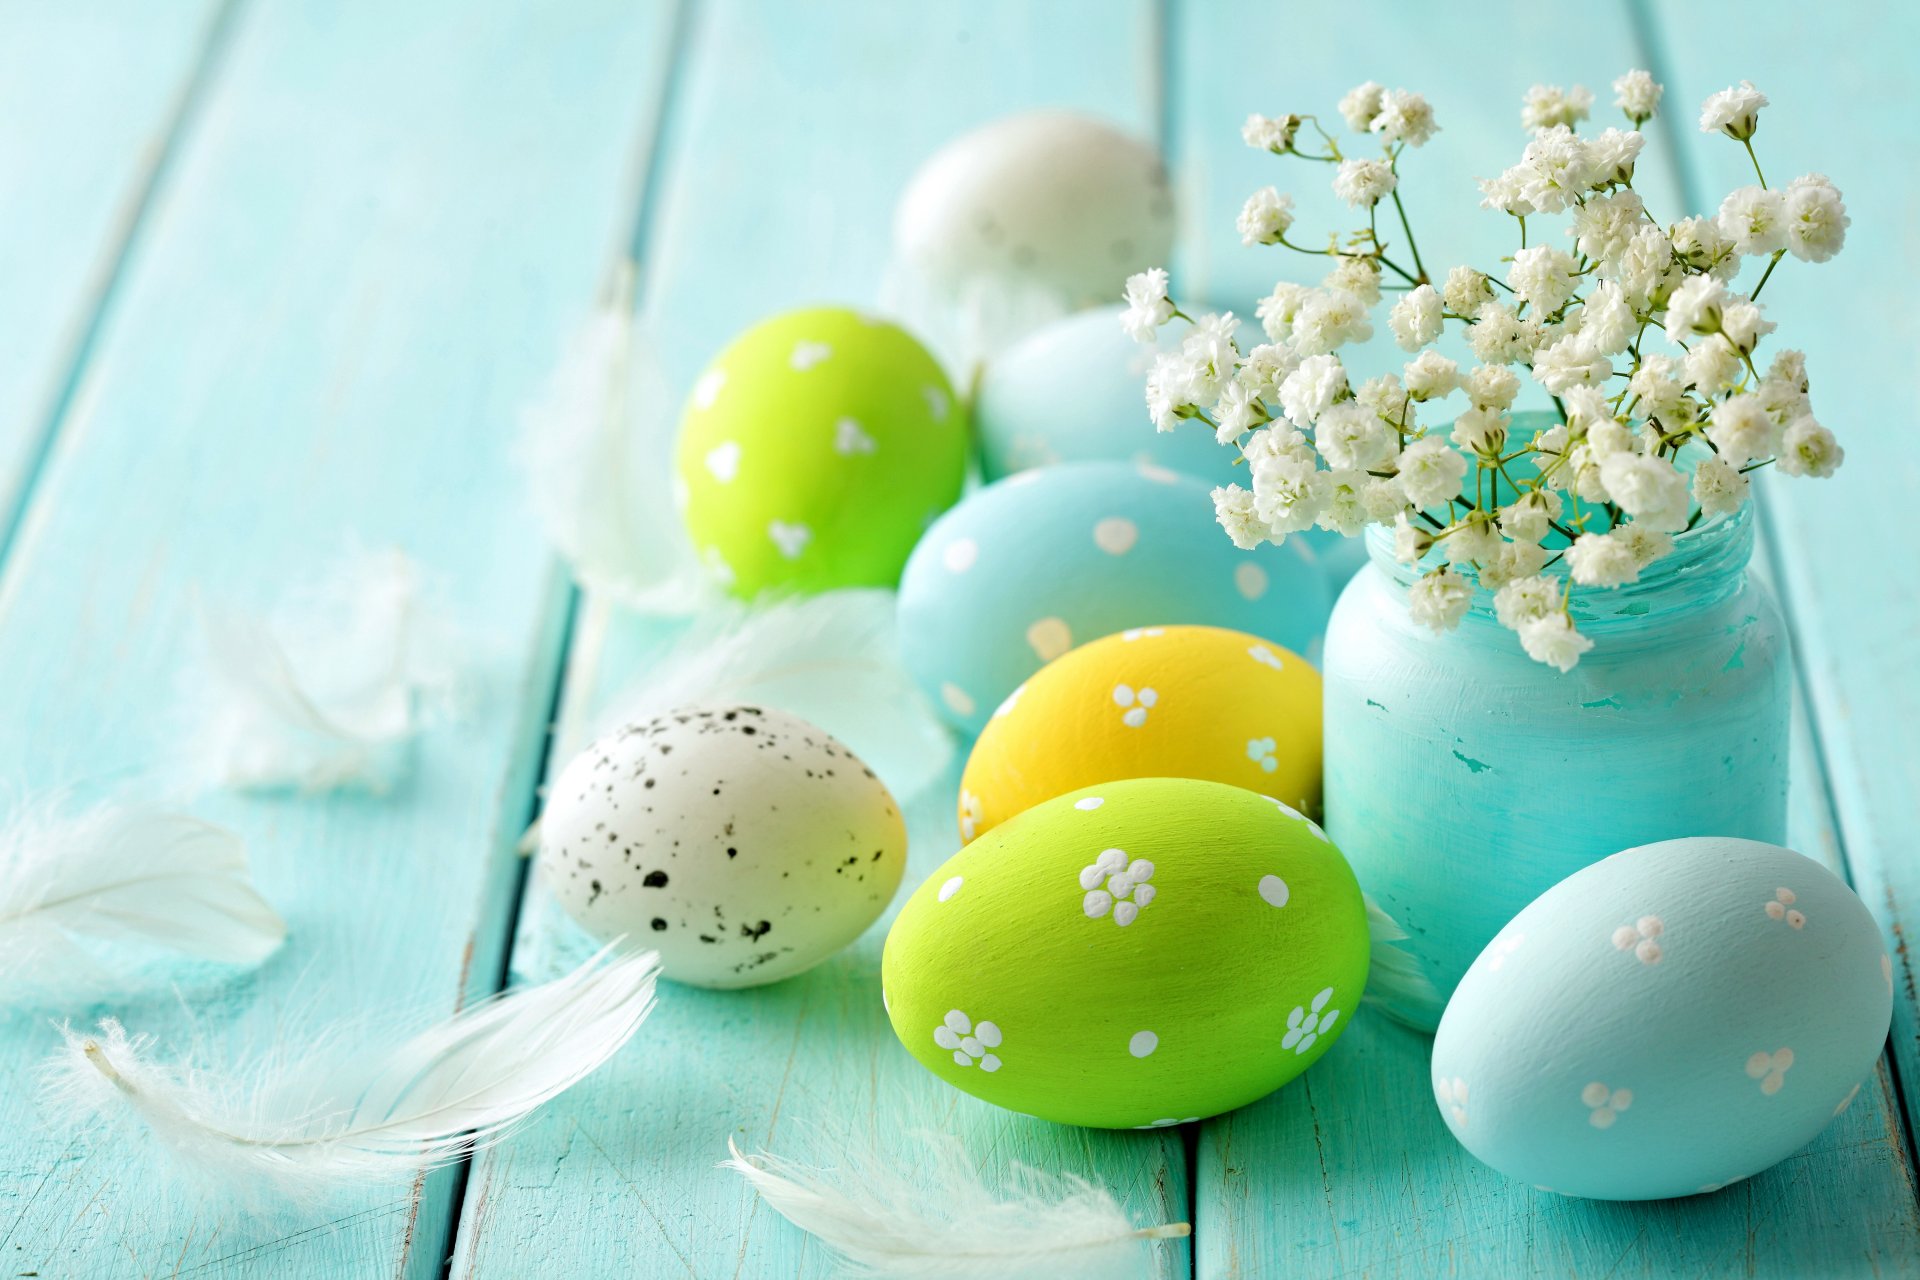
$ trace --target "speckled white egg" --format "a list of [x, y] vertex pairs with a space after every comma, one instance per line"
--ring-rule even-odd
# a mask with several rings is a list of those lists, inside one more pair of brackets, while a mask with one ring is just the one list
[[978, 280], [1015, 279], [1045, 286], [1071, 306], [1117, 299], [1126, 276], [1168, 260], [1174, 229], [1174, 202], [1156, 149], [1098, 119], [1051, 109], [1019, 114], [989, 123], [948, 143], [925, 162], [902, 196], [896, 212], [895, 248], [902, 261], [938, 286], [958, 290]]
[[1631, 848], [1575, 873], [1526, 906], [1478, 957], [1452, 996], [1438, 1030], [1432, 1059], [1434, 1095], [1453, 1134], [1477, 1157], [1511, 1177], [1562, 1194], [1613, 1200], [1661, 1199], [1710, 1192], [1771, 1167], [1808, 1143], [1850, 1104], [1883, 1049], [1891, 1013], [1891, 966], [1876, 925], [1861, 900], [1825, 867], [1786, 848], [1731, 837], [1696, 837]]
[[1034, 671], [1078, 645], [1128, 629], [1194, 623], [1246, 632], [1312, 659], [1331, 604], [1326, 576], [1307, 547], [1296, 542], [1241, 551], [1215, 522], [1208, 483], [1176, 472], [1115, 462], [1088, 462], [1029, 470], [977, 491], [933, 524], [915, 548], [900, 583], [899, 620], [902, 655], [911, 674], [954, 725], [974, 734]]
[[852, 941], [885, 910], [903, 875], [907, 836], [896, 804], [872, 772], [838, 741], [805, 721], [774, 709], [734, 706], [682, 709], [625, 727], [598, 741], [571, 761], [552, 786], [541, 822], [541, 870], [557, 901], [588, 931], [605, 940], [620, 936], [660, 951], [665, 976], [699, 986], [732, 988], [770, 983], [807, 969]]

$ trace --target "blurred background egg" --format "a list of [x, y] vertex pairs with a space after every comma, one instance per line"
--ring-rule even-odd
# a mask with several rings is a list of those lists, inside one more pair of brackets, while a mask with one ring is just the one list
[[1040, 667], [1080, 643], [1136, 627], [1194, 623], [1233, 628], [1310, 657], [1331, 608], [1325, 573], [1298, 543], [1241, 552], [1215, 522], [1207, 483], [1171, 471], [1092, 461], [1024, 472], [975, 492], [930, 528], [915, 549], [900, 586], [899, 621], [903, 657], [911, 673], [955, 725], [976, 733], [1003, 700]]
[[1434, 1094], [1453, 1133], [1476, 1157], [1513, 1178], [1564, 1194], [1614, 1200], [1660, 1199], [1709, 1192], [1762, 1171], [1804, 1146], [1852, 1101], [1882, 1051], [1891, 1012], [1891, 966], [1874, 921], [1860, 899], [1825, 867], [1788, 849], [1747, 840], [1702, 836], [1631, 848], [1575, 873], [1529, 904], [1480, 955], [1455, 991], [1438, 1029], [1432, 1060]]
[[1042, 668], [986, 723], [967, 761], [961, 784], [959, 819], [962, 838], [970, 840], [1017, 814], [1056, 795], [1101, 782], [1136, 777], [1204, 778], [1257, 791], [1310, 814], [1318, 812], [1321, 782], [1321, 683], [1318, 674], [1298, 655], [1244, 632], [1197, 626], [1155, 626], [1129, 630], [1078, 647]]
[[964, 411], [938, 362], [910, 334], [890, 323], [837, 307], [793, 311], [764, 321], [734, 340], [697, 379], [682, 417], [676, 460], [685, 524], [695, 550], [712, 574], [737, 595], [750, 597], [770, 587], [809, 592], [845, 586], [893, 586], [920, 531], [958, 497], [964, 477], [968, 438]]
[[901, 196], [895, 219], [895, 252], [903, 263], [939, 288], [958, 294], [982, 279], [1018, 279], [1044, 288], [1072, 307], [1117, 299], [1127, 275], [1167, 262], [1174, 232], [1174, 201], [1156, 148], [1099, 120], [1070, 112], [1047, 110], [1012, 115], [989, 123], [947, 143], [924, 163]]
[[[1234, 466], [1238, 451], [1218, 443], [1203, 422], [1186, 422], [1170, 433], [1155, 430], [1143, 396], [1147, 375], [1159, 351], [1177, 349], [1190, 326], [1178, 320], [1162, 328], [1157, 345], [1140, 344], [1120, 329], [1120, 305], [1083, 310], [1042, 326], [988, 359], [982, 366], [973, 407], [983, 477], [990, 482], [1035, 467], [1082, 461], [1127, 461], [1191, 475], [1215, 485], [1246, 482], [1246, 466]], [[1292, 535], [1290, 541], [1304, 543], [1320, 559], [1336, 589], [1365, 561], [1363, 540], [1316, 528]], [[1257, 325], [1242, 325], [1237, 340], [1243, 353], [1268, 340]]]
[[955, 854], [911, 896], [889, 932], [883, 959], [883, 996], [894, 1031], [913, 1056], [942, 1080], [997, 1105], [1058, 1122], [1106, 1128], [1158, 1128], [1231, 1110], [1279, 1088], [1317, 1060], [1348, 1023], [1366, 983], [1369, 945], [1367, 913], [1352, 871], [1318, 828], [1283, 805], [1241, 789], [1203, 780], [1155, 778], [1118, 781], [1066, 794], [1015, 817]]
[[888, 905], [905, 869], [906, 835], [901, 815], [883, 784], [839, 742], [798, 717], [752, 705], [681, 709], [624, 727], [592, 745], [570, 762], [554, 783], [540, 823], [540, 872], [561, 906], [602, 941], [620, 937], [660, 952], [666, 977], [705, 987], [745, 987], [776, 981], [809, 968], [856, 938]]

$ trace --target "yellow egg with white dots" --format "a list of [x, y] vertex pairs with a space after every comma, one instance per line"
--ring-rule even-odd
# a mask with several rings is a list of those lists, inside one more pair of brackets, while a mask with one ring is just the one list
[[1168, 777], [1218, 781], [1264, 794], [1309, 814], [1318, 814], [1321, 794], [1321, 680], [1304, 658], [1259, 637], [1223, 628], [1169, 625], [1131, 629], [1073, 649], [1042, 668], [1001, 705], [980, 733], [963, 773], [959, 806], [960, 833], [968, 841], [1034, 805], [1084, 787], [1127, 778]]

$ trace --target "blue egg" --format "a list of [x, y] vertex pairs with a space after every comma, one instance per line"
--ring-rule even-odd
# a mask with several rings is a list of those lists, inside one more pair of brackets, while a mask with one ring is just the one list
[[[1171, 432], [1156, 432], [1145, 406], [1144, 384], [1158, 351], [1176, 349], [1188, 328], [1179, 320], [1162, 329], [1158, 345], [1140, 344], [1121, 330], [1121, 307], [1114, 306], [1079, 312], [1038, 329], [988, 362], [982, 371], [973, 409], [984, 478], [991, 482], [1035, 467], [1083, 461], [1125, 461], [1191, 475], [1215, 485], [1248, 484], [1246, 465], [1234, 466], [1238, 451], [1218, 443], [1204, 423], [1190, 420]], [[1366, 562], [1362, 541], [1314, 528], [1292, 536], [1321, 559], [1335, 588]], [[1267, 340], [1257, 325], [1243, 324], [1237, 339], [1243, 352]]]
[[1767, 1169], [1807, 1144], [1850, 1104], [1880, 1055], [1891, 1017], [1891, 965], [1875, 923], [1861, 900], [1827, 868], [1787, 848], [1728, 837], [1697, 837], [1630, 848], [1579, 871], [1531, 902], [1482, 952], [1455, 991], [1438, 1028], [1432, 1060], [1435, 1096], [1454, 1135], [1479, 1159], [1513, 1178], [1562, 1194], [1612, 1200], [1660, 1199], [1710, 1192]]
[[1132, 627], [1165, 624], [1207, 624], [1256, 634], [1312, 658], [1330, 610], [1330, 591], [1323, 571], [1305, 548], [1293, 543], [1246, 552], [1236, 548], [1214, 520], [1208, 483], [1169, 471], [1112, 462], [1087, 462], [1027, 471], [978, 490], [934, 523], [915, 548], [900, 584], [899, 615], [903, 656], [911, 673], [957, 727], [977, 733], [998, 705], [1039, 667], [1075, 646]]

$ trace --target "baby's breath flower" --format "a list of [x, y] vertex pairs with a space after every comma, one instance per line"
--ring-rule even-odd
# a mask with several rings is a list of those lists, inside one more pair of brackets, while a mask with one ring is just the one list
[[1617, 262], [1642, 228], [1658, 231], [1644, 222], [1644, 203], [1636, 192], [1626, 189], [1614, 193], [1594, 196], [1573, 212], [1568, 232], [1575, 237], [1578, 249], [1595, 261], [1607, 266]]
[[1612, 372], [1611, 361], [1596, 350], [1585, 332], [1565, 336], [1537, 352], [1533, 358], [1532, 373], [1536, 381], [1553, 394], [1564, 395], [1575, 387], [1596, 387], [1604, 384]]
[[1336, 265], [1323, 280], [1322, 287], [1330, 290], [1350, 292], [1369, 308], [1381, 299], [1380, 268], [1377, 260], [1369, 256], [1348, 255], [1340, 257]]
[[1472, 317], [1480, 305], [1493, 299], [1493, 288], [1486, 275], [1471, 267], [1462, 265], [1451, 268], [1447, 275], [1442, 294], [1446, 310], [1454, 315]]
[[1280, 384], [1277, 397], [1288, 420], [1303, 430], [1312, 426], [1314, 422], [1348, 386], [1346, 371], [1338, 359], [1328, 354], [1316, 354], [1306, 357]]
[[1254, 347], [1245, 357], [1235, 376], [1236, 381], [1242, 383], [1253, 396], [1263, 399], [1275, 396], [1280, 382], [1299, 365], [1300, 356], [1284, 344], [1268, 343]]
[[1462, 412], [1455, 420], [1449, 435], [1452, 442], [1462, 450], [1483, 457], [1497, 457], [1504, 446], [1508, 419], [1497, 409], [1475, 407]]
[[1369, 480], [1361, 493], [1369, 523], [1392, 524], [1407, 510], [1406, 496], [1395, 477], [1380, 477]]
[[1145, 392], [1148, 412], [1158, 432], [1172, 432], [1183, 417], [1190, 416], [1195, 404], [1190, 392], [1191, 374], [1190, 361], [1179, 352], [1165, 352], [1158, 355], [1146, 379]]
[[1787, 237], [1785, 192], [1749, 185], [1729, 193], [1722, 202], [1715, 223], [1737, 253], [1749, 256], [1764, 256], [1786, 247]]
[[1522, 494], [1511, 504], [1499, 510], [1499, 519], [1503, 531], [1518, 543], [1538, 544], [1549, 531], [1551, 521], [1558, 518], [1562, 510], [1562, 501], [1557, 493], [1542, 488]]
[[1551, 613], [1522, 624], [1519, 633], [1522, 645], [1529, 656], [1564, 673], [1572, 669], [1583, 655], [1593, 647], [1593, 641], [1575, 630], [1570, 620], [1562, 613]]
[[1319, 469], [1313, 454], [1302, 446], [1259, 458], [1252, 464], [1256, 513], [1267, 522], [1271, 535], [1282, 535], [1312, 527], [1325, 501], [1327, 472]]
[[1685, 396], [1685, 384], [1680, 380], [1681, 363], [1677, 358], [1655, 353], [1644, 357], [1638, 370], [1634, 372], [1628, 383], [1629, 392], [1639, 400], [1638, 411], [1655, 416], [1664, 416], [1676, 408]]
[[1409, 590], [1409, 608], [1414, 621], [1438, 633], [1455, 629], [1469, 607], [1472, 595], [1472, 583], [1449, 567], [1431, 571], [1416, 580]]
[[1538, 133], [1526, 148], [1520, 165], [1516, 167], [1521, 194], [1526, 202], [1541, 212], [1561, 212], [1592, 186], [1594, 171], [1587, 144], [1565, 125], [1556, 125]]
[[1362, 470], [1336, 469], [1325, 473], [1323, 505], [1315, 521], [1318, 527], [1337, 532], [1344, 536], [1354, 536], [1361, 532], [1369, 520], [1365, 493], [1372, 481]]
[[1613, 501], [1640, 522], [1655, 530], [1672, 531], [1683, 530], [1688, 520], [1689, 498], [1687, 480], [1672, 463], [1663, 458], [1631, 452], [1611, 453], [1600, 462], [1601, 479]]
[[1389, 143], [1400, 141], [1411, 147], [1420, 147], [1438, 131], [1430, 104], [1419, 94], [1395, 88], [1380, 95], [1377, 111], [1368, 128]]
[[1529, 622], [1546, 616], [1558, 610], [1561, 600], [1560, 586], [1549, 577], [1536, 575], [1513, 579], [1497, 590], [1494, 602], [1497, 620], [1505, 627], [1515, 630]]
[[1616, 259], [1603, 262], [1603, 272], [1619, 282], [1629, 303], [1637, 310], [1647, 310], [1656, 300], [1663, 302], [1668, 291], [1667, 282], [1673, 272], [1674, 246], [1664, 231], [1650, 224], [1642, 224], [1636, 228]]
[[1293, 319], [1291, 341], [1303, 355], [1320, 355], [1330, 353], [1346, 343], [1364, 341], [1372, 336], [1373, 330], [1366, 304], [1357, 296], [1344, 290], [1319, 289], [1309, 292]]
[[1268, 525], [1255, 514], [1253, 494], [1234, 483], [1224, 487], [1216, 487], [1211, 492], [1217, 521], [1237, 547], [1243, 550], [1252, 550], [1268, 540]]
[[1248, 387], [1236, 378], [1225, 384], [1212, 410], [1216, 426], [1216, 441], [1223, 445], [1236, 443], [1240, 437], [1263, 421], [1263, 414], [1255, 397]]
[[1627, 547], [1634, 557], [1637, 565], [1643, 569], [1656, 560], [1672, 552], [1674, 545], [1672, 537], [1666, 532], [1658, 530], [1643, 522], [1636, 520], [1617, 527], [1612, 532], [1613, 537]]
[[1557, 86], [1536, 84], [1528, 90], [1523, 100], [1521, 120], [1523, 127], [1535, 131], [1557, 126], [1571, 126], [1589, 117], [1593, 96], [1590, 90], [1577, 84], [1568, 89]]
[[1503, 544], [1497, 554], [1481, 564], [1478, 576], [1481, 585], [1496, 592], [1515, 580], [1539, 574], [1549, 556], [1546, 550], [1535, 543], [1520, 541], [1508, 541]]
[[1384, 94], [1384, 86], [1376, 82], [1367, 81], [1351, 90], [1339, 101], [1338, 110], [1349, 127], [1357, 132], [1368, 132], [1380, 111]]
[[1483, 196], [1480, 206], [1520, 217], [1525, 217], [1537, 212], [1526, 196], [1526, 173], [1521, 166], [1515, 166], [1490, 179], [1478, 179]]
[[1738, 271], [1739, 263], [1731, 242], [1712, 219], [1696, 216], [1676, 222], [1670, 229], [1670, 238], [1675, 255], [1697, 270], [1708, 271], [1722, 281], [1729, 279]]
[[1615, 103], [1636, 126], [1642, 125], [1654, 115], [1663, 93], [1663, 87], [1655, 81], [1649, 71], [1636, 69], [1627, 72], [1613, 82], [1612, 86], [1616, 94]]
[[1393, 190], [1397, 184], [1397, 178], [1391, 167], [1384, 161], [1364, 158], [1342, 160], [1332, 181], [1334, 193], [1349, 205], [1359, 208], [1371, 207]]
[[1537, 245], [1516, 251], [1508, 277], [1508, 283], [1516, 297], [1529, 304], [1535, 314], [1543, 316], [1553, 313], [1571, 297], [1576, 286], [1576, 264], [1571, 255], [1549, 246]]
[[1802, 417], [1786, 429], [1777, 464], [1783, 473], [1794, 476], [1806, 475], [1821, 478], [1831, 476], [1844, 459], [1844, 453], [1829, 430], [1809, 415]]
[[1520, 385], [1518, 377], [1508, 368], [1498, 365], [1478, 365], [1463, 381], [1463, 387], [1475, 408], [1502, 410], [1510, 408], [1518, 394]]
[[1437, 350], [1426, 350], [1402, 368], [1402, 381], [1408, 395], [1416, 402], [1445, 397], [1460, 387], [1460, 380], [1457, 362], [1440, 355]]
[[1331, 468], [1366, 471], [1381, 467], [1398, 447], [1389, 428], [1377, 415], [1357, 400], [1345, 400], [1330, 406], [1320, 414], [1315, 427], [1314, 444]]
[[1693, 497], [1704, 516], [1709, 518], [1734, 513], [1747, 499], [1750, 487], [1748, 478], [1722, 457], [1715, 456], [1703, 459], [1696, 465], [1692, 480]]
[[1789, 383], [1803, 393], [1808, 390], [1804, 353], [1795, 349], [1781, 349], [1774, 355], [1766, 377]]
[[1407, 352], [1416, 351], [1437, 339], [1443, 328], [1443, 304], [1440, 294], [1429, 284], [1422, 284], [1405, 294], [1391, 309], [1388, 324], [1398, 345]]
[[1412, 506], [1422, 509], [1440, 505], [1459, 497], [1462, 481], [1468, 468], [1467, 459], [1438, 437], [1427, 436], [1411, 444], [1401, 453], [1397, 474], [1402, 488]]
[[1507, 364], [1526, 360], [1531, 357], [1537, 332], [1534, 326], [1520, 318], [1514, 310], [1496, 301], [1488, 301], [1479, 308], [1474, 322], [1467, 331], [1468, 341], [1477, 359], [1486, 364]]
[[1566, 551], [1571, 576], [1575, 582], [1585, 585], [1612, 587], [1637, 581], [1640, 568], [1630, 548], [1609, 534], [1584, 533]]
[[[1589, 292], [1579, 312], [1581, 334], [1600, 355], [1611, 357], [1626, 350], [1636, 331], [1637, 323], [1632, 308], [1628, 305], [1622, 287], [1615, 281], [1603, 281]], [[1612, 372], [1609, 361], [1608, 376]]]
[[1394, 517], [1394, 552], [1396, 559], [1403, 563], [1414, 564], [1424, 557], [1433, 545], [1434, 537], [1427, 529], [1414, 523], [1407, 511], [1402, 510]]
[[1713, 335], [1695, 344], [1685, 357], [1683, 363], [1686, 380], [1697, 391], [1708, 394], [1729, 390], [1739, 382], [1744, 367], [1738, 352], [1730, 341], [1719, 335]]
[[1785, 197], [1785, 223], [1788, 247], [1796, 258], [1811, 262], [1826, 262], [1841, 250], [1850, 221], [1840, 193], [1823, 174], [1808, 174], [1796, 179], [1788, 186]]
[[1168, 296], [1169, 275], [1164, 269], [1154, 268], [1128, 277], [1123, 294], [1128, 307], [1121, 317], [1122, 328], [1138, 342], [1153, 342], [1158, 329], [1172, 318], [1174, 307]]
[[1278, 243], [1293, 223], [1293, 202], [1291, 196], [1282, 194], [1272, 185], [1252, 193], [1245, 203], [1236, 223], [1244, 245], [1269, 244]]
[[1700, 132], [1723, 132], [1736, 140], [1749, 140], [1757, 129], [1757, 115], [1770, 101], [1748, 81], [1743, 80], [1738, 87], [1731, 87], [1711, 95], [1703, 104], [1699, 121]]
[[1397, 377], [1389, 374], [1376, 376], [1362, 385], [1354, 396], [1359, 402], [1389, 425], [1404, 430], [1409, 430], [1411, 424], [1403, 420], [1402, 410], [1406, 400], [1406, 394]]
[[1244, 142], [1251, 147], [1281, 155], [1291, 149], [1294, 136], [1301, 122], [1300, 116], [1291, 114], [1279, 117], [1270, 117], [1255, 113], [1248, 116], [1241, 133]]
[[1667, 303], [1665, 327], [1668, 340], [1682, 346], [1698, 334], [1711, 333], [1718, 330], [1727, 296], [1724, 286], [1711, 276], [1697, 275], [1689, 278], [1674, 290]]
[[1287, 341], [1291, 335], [1294, 318], [1311, 292], [1308, 287], [1282, 280], [1276, 284], [1270, 294], [1257, 305], [1256, 312], [1268, 337], [1276, 343]]
[[1590, 169], [1589, 183], [1597, 189], [1605, 186], [1631, 183], [1637, 159], [1645, 144], [1644, 136], [1639, 131], [1625, 131], [1609, 128], [1587, 142], [1586, 154]]
[[1474, 511], [1450, 527], [1448, 534], [1440, 543], [1448, 563], [1458, 566], [1490, 563], [1499, 552], [1504, 542], [1496, 525], [1494, 516], [1489, 513]]
[[1742, 353], [1751, 353], [1760, 338], [1774, 331], [1777, 324], [1764, 318], [1764, 308], [1760, 305], [1741, 295], [1732, 299], [1722, 308], [1721, 334]]

